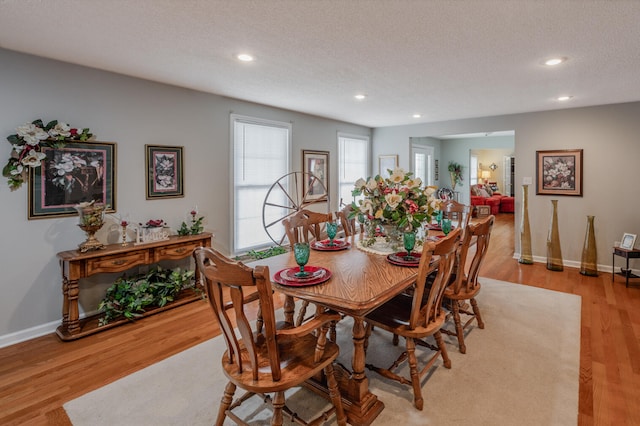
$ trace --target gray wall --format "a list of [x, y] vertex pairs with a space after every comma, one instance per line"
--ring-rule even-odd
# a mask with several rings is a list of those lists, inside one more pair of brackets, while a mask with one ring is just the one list
[[[566, 265], [579, 266], [586, 228], [586, 215], [594, 215], [599, 265], [610, 272], [612, 246], [626, 232], [640, 235], [640, 222], [638, 215], [640, 200], [636, 176], [640, 154], [639, 134], [640, 130], [640, 102], [462, 120], [374, 129], [373, 157], [388, 152], [391, 145], [398, 148], [400, 166], [409, 166], [409, 147], [411, 138], [509, 130], [515, 130], [516, 191], [515, 236], [516, 252], [519, 253], [519, 226], [521, 215], [523, 177], [532, 177], [534, 182], [529, 188], [529, 217], [531, 221], [533, 254], [536, 261], [546, 261], [546, 242], [551, 212], [551, 195], [535, 195], [536, 151], [555, 149], [584, 149], [584, 162], [583, 197], [558, 197], [558, 214], [563, 258]], [[445, 139], [441, 145], [441, 184], [448, 185], [443, 175], [448, 160], [466, 161], [469, 150], [491, 148], [480, 144], [458, 143], [451, 147]], [[469, 192], [467, 182], [463, 193]], [[637, 260], [632, 266], [638, 267]]]
[[[231, 112], [293, 123], [293, 170], [301, 170], [301, 149], [325, 150], [330, 152], [330, 173], [337, 177], [337, 132], [370, 136], [369, 128], [245, 102], [95, 70], [0, 49], [0, 134], [7, 136], [15, 133], [16, 127], [39, 118], [46, 122], [55, 119], [80, 127], [89, 127], [99, 140], [117, 142], [117, 212], [129, 213], [133, 222], [142, 222], [152, 218], [164, 218], [175, 230], [195, 203], [206, 217], [205, 228], [215, 234], [214, 245], [227, 253], [229, 248], [230, 156], [229, 116]], [[5, 342], [51, 330], [61, 316], [61, 290], [60, 273], [56, 253], [74, 248], [85, 239], [75, 217], [27, 221], [27, 186], [11, 193], [4, 181], [0, 186], [0, 196], [2, 232], [0, 268], [3, 272], [0, 284], [0, 347]], [[185, 198], [145, 200], [144, 144], [184, 145]], [[12, 147], [6, 142], [0, 145], [3, 167]], [[332, 203], [337, 203], [337, 180], [331, 178]], [[109, 237], [106, 225], [97, 236], [104, 241]], [[82, 310], [91, 312], [96, 307], [89, 302]]]

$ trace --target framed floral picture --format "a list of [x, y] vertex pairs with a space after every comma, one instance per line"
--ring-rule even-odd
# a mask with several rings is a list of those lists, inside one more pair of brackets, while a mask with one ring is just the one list
[[106, 212], [114, 212], [116, 208], [116, 189], [115, 185], [116, 167], [116, 144], [111, 142], [66, 142], [59, 147], [48, 146], [42, 147], [41, 151], [45, 156], [40, 167], [31, 168], [29, 179], [29, 196], [28, 219], [35, 219], [78, 215], [74, 206], [82, 202], [95, 202], [107, 205]]
[[329, 187], [329, 151], [324, 151], [302, 150], [303, 173], [309, 174], [308, 179], [305, 174], [303, 189], [304, 192], [303, 199], [318, 202], [327, 200], [328, 196], [327, 192]]
[[145, 145], [146, 153], [146, 199], [155, 199], [175, 197], [184, 197], [183, 167], [183, 147], [177, 146], [167, 146]]
[[390, 171], [392, 172], [398, 165], [398, 155], [379, 155], [379, 175], [384, 178], [390, 178]]
[[550, 195], [583, 196], [582, 184], [583, 180], [583, 149], [574, 149], [572, 150], [556, 150], [536, 151], [537, 157], [536, 164], [537, 184], [536, 186], [538, 195]]

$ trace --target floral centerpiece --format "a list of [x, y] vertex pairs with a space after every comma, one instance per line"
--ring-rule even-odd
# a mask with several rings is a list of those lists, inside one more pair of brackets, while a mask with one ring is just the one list
[[366, 179], [358, 179], [352, 194], [355, 198], [364, 194], [364, 198], [351, 204], [354, 210], [353, 215], [357, 215], [360, 222], [369, 224], [392, 225], [400, 232], [412, 231], [418, 229], [425, 221], [430, 220], [432, 215], [439, 207], [440, 201], [434, 195], [436, 189], [432, 187], [423, 188], [421, 179], [412, 177], [413, 174], [397, 167], [391, 173], [389, 178], [384, 178], [379, 175]]
[[30, 123], [24, 124], [16, 129], [17, 133], [7, 136], [8, 142], [12, 144], [11, 154], [1, 174], [8, 179], [8, 185], [12, 191], [18, 189], [27, 180], [29, 168], [39, 167], [46, 156], [42, 151], [42, 147], [62, 147], [67, 141], [87, 141], [93, 138], [88, 128], [79, 129], [73, 128], [68, 124], [54, 120], [44, 125], [42, 120], [38, 119]]

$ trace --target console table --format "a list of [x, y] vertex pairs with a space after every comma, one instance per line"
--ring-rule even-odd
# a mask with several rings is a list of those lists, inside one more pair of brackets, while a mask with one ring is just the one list
[[[79, 280], [97, 274], [121, 272], [140, 265], [149, 265], [157, 263], [162, 260], [176, 260], [185, 258], [191, 255], [194, 249], [201, 246], [210, 247], [212, 234], [207, 232], [196, 235], [182, 236], [172, 236], [167, 240], [136, 245], [132, 242], [125, 246], [118, 244], [107, 245], [104, 249], [82, 253], [78, 250], [63, 251], [57, 254], [60, 262], [62, 277], [63, 304], [62, 309], [62, 322], [55, 332], [63, 341], [74, 340], [130, 321], [126, 319], [111, 322], [103, 326], [98, 326], [99, 315], [95, 315], [79, 320], [78, 300], [80, 291], [79, 286]], [[200, 299], [199, 295], [191, 290], [185, 290], [175, 301], [160, 308], [150, 310], [142, 316], [149, 315], [179, 306]], [[196, 283], [200, 282], [196, 271]]]
[[628, 288], [630, 278], [640, 278], [640, 276], [633, 274], [629, 266], [629, 258], [640, 258], [640, 250], [636, 249], [626, 249], [619, 247], [613, 247], [612, 264], [612, 281], [614, 280], [615, 274], [615, 256], [625, 257], [626, 261], [626, 268], [621, 268], [621, 272], [616, 273], [625, 277], [625, 284]]

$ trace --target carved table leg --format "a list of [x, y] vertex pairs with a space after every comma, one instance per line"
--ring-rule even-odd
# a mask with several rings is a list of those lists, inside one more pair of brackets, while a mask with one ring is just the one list
[[295, 305], [294, 298], [291, 296], [286, 295], [285, 300], [283, 308], [285, 320], [286, 323], [292, 325], [294, 324], [294, 317]]

